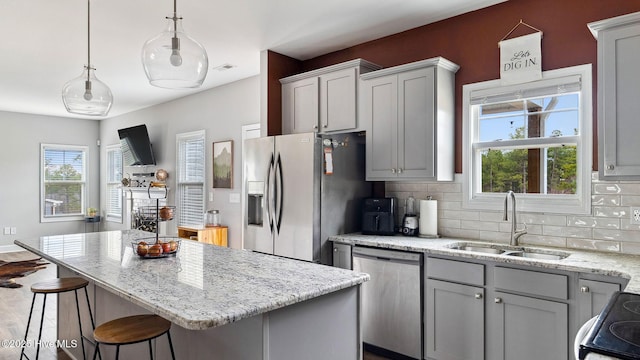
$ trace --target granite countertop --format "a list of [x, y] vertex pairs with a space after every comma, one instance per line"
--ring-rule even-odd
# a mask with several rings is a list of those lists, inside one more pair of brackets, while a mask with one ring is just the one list
[[557, 248], [523, 245], [518, 248], [532, 249], [544, 253], [564, 253], [570, 256], [560, 260], [545, 260], [457, 250], [451, 248], [465, 243], [484, 244], [495, 247], [510, 247], [506, 244], [482, 242], [469, 239], [444, 238], [426, 238], [398, 236], [376, 236], [356, 233], [328, 237], [330, 241], [347, 244], [367, 246], [440, 255], [457, 256], [462, 258], [488, 260], [499, 262], [525, 265], [550, 269], [554, 269], [619, 277], [629, 280], [624, 292], [640, 293], [640, 256], [614, 253], [583, 251], [564, 248]]
[[61, 235], [19, 240], [14, 243], [53, 263], [77, 273], [94, 282], [99, 286], [187, 329], [198, 330], [223, 325], [363, 283], [369, 279], [369, 275], [317, 264], [235, 249], [211, 245], [183, 239], [178, 255], [155, 259], [143, 259], [134, 254], [131, 242], [144, 238], [154, 238], [154, 234], [137, 230], [126, 230], [94, 233]]

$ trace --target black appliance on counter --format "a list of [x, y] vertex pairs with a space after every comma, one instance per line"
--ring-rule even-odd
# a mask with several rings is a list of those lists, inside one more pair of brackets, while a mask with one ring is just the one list
[[366, 235], [396, 235], [395, 224], [396, 202], [395, 198], [366, 198], [363, 203], [362, 228], [362, 233]]
[[640, 359], [640, 295], [623, 292], [618, 292], [613, 295], [608, 304], [602, 311], [593, 327], [585, 340], [580, 346], [579, 355], [579, 359], [582, 360], [591, 352], [613, 357], [617, 359]]

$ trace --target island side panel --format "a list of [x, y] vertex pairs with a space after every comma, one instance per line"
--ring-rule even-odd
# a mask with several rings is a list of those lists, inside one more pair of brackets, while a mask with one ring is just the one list
[[[189, 330], [173, 324], [171, 330], [171, 334], [177, 359], [197, 360], [201, 359], [228, 360], [246, 359], [281, 360], [308, 359], [356, 360], [362, 358], [360, 323], [360, 286], [358, 285], [267, 313], [238, 321], [233, 323], [205, 330]], [[122, 316], [151, 313], [151, 312], [92, 283], [89, 286], [91, 299], [97, 325]], [[65, 300], [59, 302], [59, 317], [58, 330], [63, 339], [78, 339], [73, 292], [64, 296]], [[122, 346], [120, 355], [124, 358], [146, 358], [148, 354], [148, 347], [146, 343]], [[153, 342], [154, 353], [159, 360], [171, 359], [166, 337], [162, 336]], [[115, 346], [101, 346], [102, 357], [111, 358], [115, 356]], [[80, 346], [65, 350], [74, 358], [82, 358]], [[68, 270], [60, 268], [59, 272], [61, 276], [78, 276]], [[86, 343], [89, 356], [93, 354], [94, 347]], [[83, 322], [83, 330], [90, 329], [90, 323], [85, 326]]]
[[[195, 360], [226, 360], [249, 359], [260, 359], [262, 355], [262, 314], [229, 324], [204, 330], [189, 330], [173, 323], [170, 331], [174, 348], [176, 359]], [[149, 311], [98, 286], [96, 286], [96, 297], [98, 324], [120, 317], [134, 315], [151, 313]], [[148, 359], [148, 343], [142, 343], [120, 347], [120, 359]], [[155, 340], [154, 347], [155, 360], [171, 360], [167, 337], [163, 335]], [[115, 346], [101, 346], [101, 354], [109, 359], [115, 358]]]
[[360, 323], [360, 285], [345, 289], [265, 314], [265, 355], [262, 360], [297, 360], [301, 359], [310, 360], [354, 360], [362, 358]]

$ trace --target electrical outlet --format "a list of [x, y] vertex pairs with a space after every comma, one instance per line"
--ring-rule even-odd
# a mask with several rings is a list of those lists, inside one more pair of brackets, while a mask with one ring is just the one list
[[10, 229], [11, 235], [16, 235], [17, 233], [17, 228], [15, 227], [11, 227]]
[[640, 207], [631, 207], [630, 210], [630, 220], [631, 224], [640, 224]]
[[3, 230], [4, 230], [3, 233], [5, 235], [9, 235], [10, 233], [10, 227], [4, 227]]

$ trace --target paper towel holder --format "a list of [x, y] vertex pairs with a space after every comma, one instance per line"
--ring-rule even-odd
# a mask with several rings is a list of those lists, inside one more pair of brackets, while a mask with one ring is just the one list
[[[436, 238], [440, 238], [440, 235], [438, 234], [422, 234], [419, 230], [418, 235], [418, 237], [423, 238], [430, 238], [434, 239]], [[427, 196], [426, 196], [425, 200], [433, 200], [433, 197], [429, 195]], [[421, 211], [420, 215], [421, 219], [424, 214], [422, 214], [422, 208]], [[436, 225], [437, 223], [437, 211], [436, 213]], [[437, 229], [437, 224], [436, 227]]]

